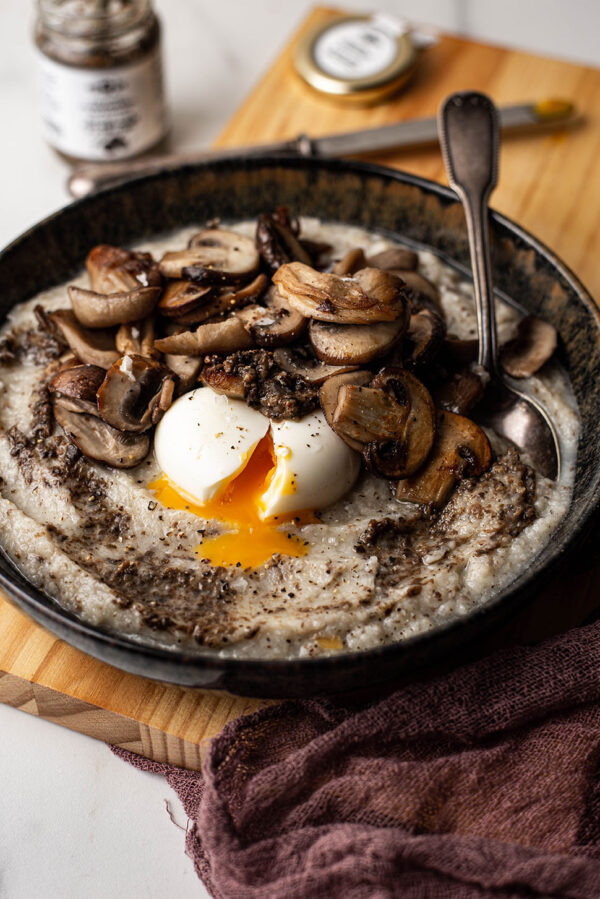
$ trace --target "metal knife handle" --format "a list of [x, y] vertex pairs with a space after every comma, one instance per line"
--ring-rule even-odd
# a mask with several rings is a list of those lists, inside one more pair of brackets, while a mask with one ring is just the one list
[[490, 98], [478, 92], [459, 92], [448, 97], [440, 109], [439, 118], [440, 142], [449, 183], [459, 196], [463, 204], [470, 241], [472, 267], [478, 318], [479, 362], [492, 375], [497, 367], [497, 342], [494, 298], [491, 274], [488, 228], [488, 200], [497, 183], [498, 173], [499, 127], [497, 110]]

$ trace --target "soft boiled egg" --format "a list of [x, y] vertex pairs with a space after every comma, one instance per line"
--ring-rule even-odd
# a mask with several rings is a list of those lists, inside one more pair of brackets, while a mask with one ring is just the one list
[[215, 519], [226, 525], [226, 533], [205, 540], [197, 549], [198, 554], [217, 565], [240, 565], [244, 567], [258, 567], [276, 553], [300, 557], [308, 550], [305, 541], [280, 529], [282, 522], [293, 520], [298, 523], [314, 520], [312, 513], [334, 503], [352, 487], [360, 471], [360, 457], [330, 428], [321, 412], [315, 412], [298, 421], [272, 421], [240, 400], [231, 399], [204, 386], [180, 397], [168, 410], [156, 429], [154, 450], [163, 475], [150, 485], [159, 501], [169, 508], [188, 510], [206, 519]]

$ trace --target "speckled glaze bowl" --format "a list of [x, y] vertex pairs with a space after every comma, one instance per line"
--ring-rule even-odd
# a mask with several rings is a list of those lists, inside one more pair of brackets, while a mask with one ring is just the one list
[[[553, 323], [560, 333], [562, 361], [571, 377], [583, 422], [572, 505], [550, 542], [508, 587], [468, 616], [429, 633], [375, 650], [326, 658], [289, 661], [222, 660], [215, 657], [159, 650], [104, 632], [71, 616], [44, 594], [30, 585], [7, 559], [0, 556], [0, 585], [21, 609], [70, 644], [106, 662], [136, 674], [183, 685], [227, 690], [245, 695], [281, 697], [353, 690], [413, 673], [462, 655], [465, 645], [493, 631], [530, 600], [581, 535], [600, 500], [599, 394], [600, 390], [600, 316], [588, 293], [567, 267], [536, 239], [501, 215], [492, 214], [491, 230], [494, 279], [498, 292]], [[330, 160], [242, 158], [166, 171], [76, 202], [29, 230], [0, 255], [0, 315], [2, 319], [13, 305], [74, 275], [82, 266], [89, 248], [100, 242], [127, 244], [218, 216], [226, 220], [251, 217], [285, 203], [293, 212], [372, 229], [433, 251], [467, 273], [469, 269], [467, 236], [462, 210], [453, 192], [437, 184], [405, 173], [367, 164]]]

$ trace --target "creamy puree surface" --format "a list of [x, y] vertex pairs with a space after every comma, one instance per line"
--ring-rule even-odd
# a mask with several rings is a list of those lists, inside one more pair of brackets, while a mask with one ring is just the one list
[[[36, 424], [46, 398], [39, 387], [48, 358], [33, 349], [16, 362], [0, 365], [0, 542], [27, 578], [66, 608], [99, 627], [151, 644], [245, 658], [307, 657], [345, 650], [358, 651], [407, 638], [468, 614], [516, 577], [547, 542], [569, 506], [579, 426], [576, 405], [565, 372], [553, 361], [527, 383], [552, 416], [560, 435], [564, 464], [560, 484], [532, 474], [514, 453], [503, 456], [504, 446], [495, 434], [488, 434], [500, 460], [480, 479], [462, 482], [436, 522], [421, 522], [403, 533], [394, 531], [375, 543], [359, 542], [374, 518], [410, 519], [412, 509], [395, 498], [392, 484], [364, 472], [351, 493], [321, 513], [320, 522], [289, 528], [311, 544], [304, 558], [277, 557], [259, 569], [213, 568], [193, 551], [203, 539], [225, 530], [221, 524], [160, 506], [146, 486], [160, 474], [152, 454], [135, 470], [115, 470], [73, 455], [58, 426], [52, 439], [36, 440]], [[477, 335], [472, 286], [431, 253], [419, 252], [419, 270], [439, 287], [449, 331], [462, 338]], [[334, 244], [336, 259], [357, 245], [372, 254], [394, 245], [391, 241], [359, 229], [303, 219], [302, 236]], [[69, 306], [65, 285], [45, 292], [14, 309], [2, 332], [12, 329], [24, 335], [35, 328], [33, 308], [38, 303], [48, 310]], [[182, 248], [195, 228], [140, 245], [158, 258], [167, 250]], [[519, 314], [503, 303], [497, 305], [500, 340], [511, 332]], [[254, 221], [229, 226], [251, 236]], [[88, 286], [85, 274], [71, 282]]]

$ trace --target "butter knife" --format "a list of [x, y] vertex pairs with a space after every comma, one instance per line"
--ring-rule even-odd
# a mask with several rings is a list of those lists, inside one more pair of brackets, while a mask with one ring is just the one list
[[[244, 147], [221, 148], [197, 152], [147, 157], [130, 161], [91, 163], [78, 166], [68, 179], [67, 186], [72, 196], [78, 198], [131, 179], [188, 164], [219, 160], [240, 156], [260, 156], [279, 155], [313, 157], [347, 157], [436, 143], [438, 139], [437, 120], [433, 117], [401, 121], [396, 124], [313, 138], [303, 134], [290, 140]], [[506, 131], [542, 125], [559, 125], [575, 119], [575, 107], [570, 101], [550, 98], [542, 102], [507, 106], [499, 109], [500, 128]]]

